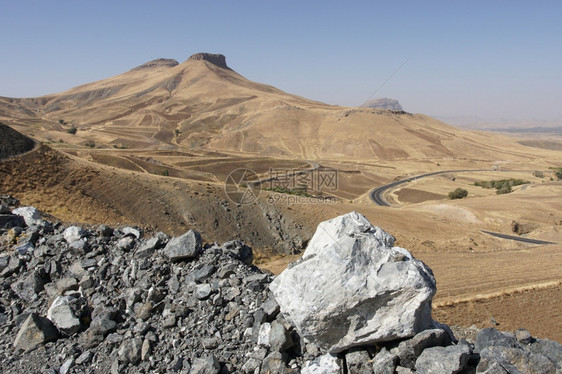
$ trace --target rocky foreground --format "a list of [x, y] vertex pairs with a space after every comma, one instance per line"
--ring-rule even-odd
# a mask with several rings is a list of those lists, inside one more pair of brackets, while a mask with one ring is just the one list
[[198, 232], [190, 231], [177, 238], [158, 233], [147, 239], [137, 227], [112, 228], [105, 226], [87, 227], [69, 226], [44, 220], [36, 209], [29, 207], [13, 209], [17, 201], [4, 197], [0, 210], [1, 249], [0, 254], [0, 372], [7, 373], [431, 373], [562, 373], [562, 346], [557, 342], [533, 338], [524, 329], [513, 333], [503, 333], [491, 328], [478, 331], [473, 340], [457, 340], [449, 328], [431, 319], [431, 300], [435, 292], [435, 280], [430, 269], [404, 249], [393, 246], [395, 239], [354, 212], [320, 224], [303, 257], [276, 278], [252, 265], [252, 250], [241, 241], [203, 244]]

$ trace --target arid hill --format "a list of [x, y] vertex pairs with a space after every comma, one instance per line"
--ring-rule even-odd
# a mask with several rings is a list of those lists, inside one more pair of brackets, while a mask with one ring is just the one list
[[[250, 81], [228, 67], [224, 56], [198, 53], [179, 65], [175, 60], [161, 59], [151, 61], [117, 76], [76, 87], [61, 93], [26, 99], [0, 98], [0, 118], [25, 133], [32, 132], [37, 139], [56, 141], [60, 139], [71, 144], [94, 144], [100, 147], [116, 147], [162, 149], [182, 148], [189, 150], [209, 150], [314, 160], [330, 159], [379, 160], [475, 158], [495, 161], [504, 157], [505, 150], [499, 151], [486, 135], [460, 130], [424, 115], [365, 108], [348, 108], [327, 105], [283, 92], [273, 87]], [[513, 141], [512, 156], [526, 158], [524, 153], [515, 154], [518, 145]], [[78, 136], [67, 136], [74, 128]]]

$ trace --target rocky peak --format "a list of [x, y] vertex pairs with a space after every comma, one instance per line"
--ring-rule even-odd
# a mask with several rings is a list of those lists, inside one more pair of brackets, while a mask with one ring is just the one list
[[135, 68], [131, 69], [131, 71], [135, 71], [152, 68], [157, 67], [173, 67], [179, 64], [175, 59], [158, 58], [160, 59], [155, 59], [145, 63]]
[[402, 111], [403, 109], [398, 100], [389, 98], [376, 98], [369, 101], [362, 106], [375, 109], [393, 110], [398, 111]]
[[202, 60], [207, 61], [221, 68], [227, 69], [231, 69], [227, 66], [225, 56], [221, 54], [199, 53], [197, 53], [189, 57], [188, 61], [195, 61]]

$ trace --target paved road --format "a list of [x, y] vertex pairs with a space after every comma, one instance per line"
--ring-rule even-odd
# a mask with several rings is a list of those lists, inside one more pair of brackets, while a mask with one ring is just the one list
[[424, 174], [401, 180], [393, 182], [389, 184], [382, 186], [376, 188], [370, 191], [369, 195], [372, 201], [376, 204], [380, 206], [391, 206], [391, 204], [386, 201], [383, 196], [384, 192], [398, 185], [409, 182], [426, 177], [441, 174], [448, 173], [471, 172], [492, 171], [496, 171], [498, 170], [482, 169], [473, 169], [469, 170], [455, 170], [441, 171], [429, 173]]
[[547, 245], [550, 244], [557, 244], [555, 243], [536, 239], [524, 238], [517, 236], [510, 235], [493, 232], [485, 230], [479, 230], [482, 232], [491, 235], [495, 237], [511, 240], [528, 243], [535, 244]]

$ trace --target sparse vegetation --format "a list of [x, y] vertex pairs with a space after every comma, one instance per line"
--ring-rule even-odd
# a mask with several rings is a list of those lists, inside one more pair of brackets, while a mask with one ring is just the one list
[[530, 182], [519, 179], [512, 178], [508, 179], [496, 180], [475, 182], [473, 185], [488, 189], [496, 189], [496, 194], [504, 194], [512, 192], [512, 187], [525, 184], [530, 183]]
[[[555, 175], [558, 180], [562, 180], [562, 168], [549, 168], [553, 170]], [[551, 180], [553, 180], [552, 177]]]
[[457, 188], [453, 191], [449, 192], [448, 197], [452, 200], [457, 199], [461, 199], [467, 196], [468, 195], [468, 191], [465, 189], [461, 188]]
[[533, 176], [538, 178], [542, 178], [544, 177], [544, 173], [542, 171], [536, 170], [533, 172]]
[[170, 170], [166, 169], [162, 171], [162, 175], [165, 176], [169, 176], [169, 171]]
[[67, 128], [67, 133], [74, 135], [77, 133], [77, 129], [76, 127], [72, 127], [68, 129]]
[[113, 148], [118, 149], [128, 149], [128, 146], [120, 145], [115, 145], [114, 143]]
[[301, 189], [291, 189], [281, 186], [275, 186], [277, 187], [270, 188], [266, 188], [265, 190], [274, 192], [287, 194], [300, 196], [307, 197], [312, 197], [312, 195], [305, 191]]

